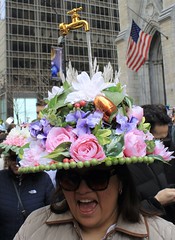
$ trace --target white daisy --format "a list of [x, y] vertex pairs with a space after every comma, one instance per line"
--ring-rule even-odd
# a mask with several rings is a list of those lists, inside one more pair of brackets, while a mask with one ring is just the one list
[[105, 89], [112, 86], [115, 86], [115, 83], [113, 83], [105, 82], [105, 81], [101, 72], [96, 72], [93, 76], [91, 80], [89, 76], [86, 72], [82, 72], [81, 74], [77, 76], [77, 81], [72, 82], [72, 86], [74, 90], [74, 91], [67, 95], [67, 97], [65, 101], [65, 103], [69, 103], [67, 102], [74, 103], [82, 100], [89, 101], [93, 101], [97, 95], [105, 95], [101, 92]]

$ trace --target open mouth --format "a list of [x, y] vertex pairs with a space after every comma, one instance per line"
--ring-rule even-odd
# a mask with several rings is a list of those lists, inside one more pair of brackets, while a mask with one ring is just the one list
[[98, 203], [96, 200], [93, 200], [86, 199], [82, 200], [78, 200], [78, 203], [77, 201], [80, 210], [83, 214], [87, 214], [92, 213], [94, 212]]

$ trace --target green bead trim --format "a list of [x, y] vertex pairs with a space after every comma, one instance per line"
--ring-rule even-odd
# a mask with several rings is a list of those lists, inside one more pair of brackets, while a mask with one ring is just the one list
[[143, 162], [148, 164], [154, 162], [154, 156], [146, 156], [142, 157], [130, 157], [132, 158], [126, 157], [122, 157], [118, 158], [114, 157], [108, 157], [105, 159], [101, 161], [97, 160], [98, 159], [93, 159], [89, 161], [71, 162], [70, 163], [66, 162], [67, 163], [59, 162], [55, 163], [46, 165], [42, 165], [31, 167], [20, 167], [18, 171], [22, 174], [29, 173], [34, 173], [42, 171], [47, 171], [51, 170], [64, 169], [66, 170], [76, 168], [81, 168], [85, 167], [87, 168], [91, 166], [96, 166], [102, 163], [106, 163], [104, 164], [109, 167], [110, 166], [120, 164], [130, 164]]

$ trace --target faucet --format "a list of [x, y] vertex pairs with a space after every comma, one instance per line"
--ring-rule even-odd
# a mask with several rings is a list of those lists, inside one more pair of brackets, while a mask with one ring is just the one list
[[82, 10], [82, 7], [78, 7], [80, 8], [74, 8], [66, 13], [71, 15], [72, 22], [68, 24], [64, 23], [59, 24], [59, 28], [62, 35], [64, 36], [68, 34], [70, 30], [73, 30], [83, 27], [86, 32], [89, 31], [89, 25], [87, 21], [86, 20], [82, 20], [81, 21], [80, 16], [77, 12]]

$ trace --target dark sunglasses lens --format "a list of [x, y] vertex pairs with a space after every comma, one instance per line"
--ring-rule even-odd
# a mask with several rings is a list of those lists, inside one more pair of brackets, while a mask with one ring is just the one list
[[84, 180], [88, 186], [88, 187], [94, 191], [100, 191], [104, 190], [108, 187], [109, 179], [111, 175], [110, 171], [102, 170], [91, 170], [82, 175], [79, 174], [79, 173], [72, 171], [67, 171], [62, 174], [58, 174], [59, 178], [59, 184], [63, 190], [69, 191], [73, 191], [77, 190], [80, 184], [81, 180]]
[[75, 172], [71, 172], [67, 171], [67, 173], [61, 174], [60, 173], [59, 179], [59, 183], [62, 189], [69, 191], [75, 191], [78, 187], [80, 183], [81, 179], [80, 181], [80, 177], [79, 174]]
[[96, 191], [100, 191], [105, 190], [108, 186], [110, 176], [110, 172], [109, 171], [97, 170], [99, 171], [96, 170], [92, 171], [91, 171], [86, 174], [84, 178], [88, 186], [89, 187], [93, 190]]

